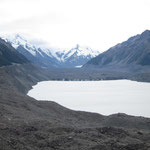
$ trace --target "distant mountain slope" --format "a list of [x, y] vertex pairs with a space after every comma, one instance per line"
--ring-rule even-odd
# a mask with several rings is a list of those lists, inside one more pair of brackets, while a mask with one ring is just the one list
[[150, 31], [148, 30], [147, 30], [142, 33], [142, 34], [134, 36], [128, 39], [128, 40], [109, 49], [105, 52], [92, 59], [85, 65], [84, 66], [85, 68], [92, 67], [99, 67], [97, 68], [112, 66], [112, 67], [115, 66], [138, 65], [145, 66], [150, 65]]
[[16, 51], [10, 44], [6, 42], [2, 39], [0, 37], [0, 66], [10, 65], [14, 63], [20, 63], [18, 64], [28, 63], [29, 61], [21, 54]]
[[92, 58], [98, 55], [99, 53], [99, 51], [94, 50], [88, 47], [81, 47], [81, 46], [77, 44], [75, 48], [70, 49], [69, 51], [63, 52], [59, 52], [55, 53], [58, 55], [56, 56], [61, 56], [61, 64], [59, 64], [63, 67], [71, 68], [72, 67], [80, 67], [90, 60]]
[[7, 41], [18, 51], [26, 57], [33, 63], [39, 65], [43, 67], [60, 67], [69, 68], [81, 66], [88, 62], [90, 59], [98, 55], [99, 53], [99, 52], [90, 48], [86, 47], [82, 47], [78, 45], [76, 47], [69, 50], [59, 50], [45, 46], [43, 47], [39, 47], [38, 45], [30, 44], [33, 43], [29, 40], [27, 40], [23, 37], [17, 34], [16, 35], [8, 36], [5, 37], [6, 41]]
[[32, 44], [24, 38], [17, 34], [10, 36], [8, 36], [5, 38], [16, 50], [27, 58], [33, 63], [39, 65], [43, 67], [53, 67], [58, 66], [58, 63], [56, 58], [54, 57], [49, 49], [42, 49], [37, 46]]

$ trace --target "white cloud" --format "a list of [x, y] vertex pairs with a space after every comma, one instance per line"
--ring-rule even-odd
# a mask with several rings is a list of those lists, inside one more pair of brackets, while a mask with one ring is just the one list
[[52, 46], [65, 48], [72, 47], [78, 43], [82, 45], [86, 45], [103, 51], [116, 44], [125, 40], [131, 36], [140, 33], [145, 30], [150, 28], [149, 13], [150, 15], [150, 4], [149, 0], [97, 0], [33, 0], [7, 0], [3, 1], [0, 1], [0, 16], [1, 20], [0, 25], [0, 33], [15, 33], [13, 32], [28, 34], [36, 38], [36, 37], [45, 40], [51, 44]]

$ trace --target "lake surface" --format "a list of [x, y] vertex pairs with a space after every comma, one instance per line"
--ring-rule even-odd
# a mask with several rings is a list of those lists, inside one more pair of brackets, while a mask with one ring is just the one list
[[143, 83], [134, 81], [124, 80], [116, 80], [114, 81], [49, 81], [39, 82], [37, 85], [33, 86], [33, 89], [29, 91], [28, 95], [37, 99], [38, 100], [49, 100], [54, 101], [68, 108], [75, 110], [79, 110], [92, 112], [96, 112], [104, 115], [108, 115], [120, 112], [125, 113], [130, 115], [150, 117], [150, 83]]

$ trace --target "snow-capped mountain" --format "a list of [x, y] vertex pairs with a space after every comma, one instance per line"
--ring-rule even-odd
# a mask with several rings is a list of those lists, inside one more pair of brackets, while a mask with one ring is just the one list
[[64, 63], [61, 63], [61, 66], [66, 67], [64, 66], [73, 67], [79, 67], [86, 63], [87, 62], [92, 58], [98, 55], [99, 53], [99, 51], [93, 50], [91, 48], [87, 47], [81, 47], [81, 46], [77, 44], [75, 48], [70, 49], [69, 51], [61, 52], [56, 52], [57, 56], [61, 56], [61, 61]]
[[9, 42], [16, 50], [22, 54], [31, 62], [35, 64], [39, 65], [43, 67], [56, 67], [58, 66], [58, 62], [57, 60], [52, 54], [50, 50], [51, 49], [41, 48], [36, 45], [30, 44], [32, 43], [24, 38], [24, 37], [17, 34], [15, 35], [7, 36], [2, 39], [5, 39], [5, 41]]
[[43, 67], [62, 67], [67, 68], [74, 67], [78, 67], [83, 65], [91, 59], [99, 54], [99, 51], [94, 50], [88, 47], [82, 47], [77, 44], [76, 47], [69, 50], [62, 50], [58, 49], [50, 48], [46, 45], [41, 47], [39, 45], [33, 44], [31, 40], [28, 40], [22, 36], [18, 35], [20, 34], [14, 34], [16, 35], [6, 36], [2, 38], [4, 39], [11, 44], [15, 49], [26, 57], [31, 62], [35, 64], [39, 65]]

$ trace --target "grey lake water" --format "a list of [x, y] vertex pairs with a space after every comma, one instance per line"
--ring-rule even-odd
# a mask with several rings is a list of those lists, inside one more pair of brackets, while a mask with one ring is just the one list
[[96, 112], [104, 115], [108, 115], [116, 113], [125, 113], [130, 115], [150, 117], [150, 83], [145, 83], [133, 81], [125, 80], [115, 80], [113, 81], [48, 81], [40, 82], [36, 85], [32, 87], [34, 88], [28, 92], [28, 95], [38, 100], [47, 100], [54, 101], [68, 108], [75, 110], [94, 112]]

